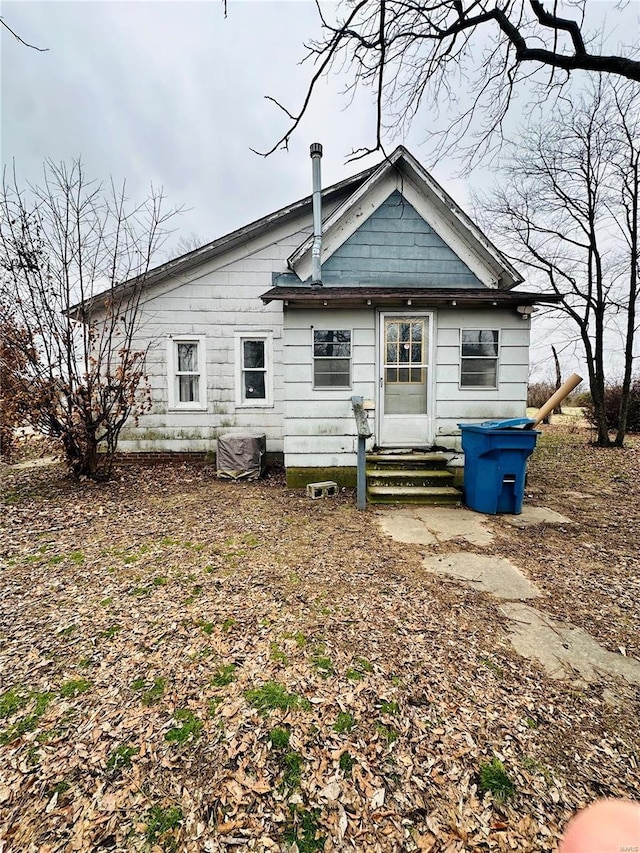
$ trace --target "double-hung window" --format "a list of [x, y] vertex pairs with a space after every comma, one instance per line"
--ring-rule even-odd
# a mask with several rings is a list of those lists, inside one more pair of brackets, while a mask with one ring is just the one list
[[236, 405], [249, 407], [254, 406], [272, 406], [272, 335], [270, 331], [260, 334], [237, 332], [236, 337]]
[[198, 337], [172, 338], [168, 340], [169, 394], [169, 409], [206, 409], [205, 341], [203, 335]]
[[498, 387], [499, 339], [499, 330], [463, 329], [461, 333], [460, 346], [460, 388], [489, 388], [494, 389]]
[[351, 330], [313, 330], [313, 374], [314, 388], [318, 389], [331, 388], [351, 388]]

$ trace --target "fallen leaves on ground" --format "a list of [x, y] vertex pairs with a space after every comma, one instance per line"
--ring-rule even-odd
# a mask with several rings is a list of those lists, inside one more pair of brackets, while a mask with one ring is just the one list
[[[639, 697], [614, 681], [590, 687], [557, 683], [511, 651], [496, 600], [423, 571], [421, 556], [448, 548], [398, 545], [379, 532], [375, 511], [357, 512], [351, 492], [317, 502], [286, 489], [277, 475], [255, 484], [218, 482], [211, 467], [184, 466], [122, 467], [110, 484], [73, 483], [59, 467], [4, 472], [0, 622], [0, 850], [9, 851], [300, 851], [552, 851], [570, 813], [598, 796], [638, 796]], [[495, 519], [496, 552], [514, 558], [543, 590], [541, 608], [584, 625], [602, 640], [638, 656], [637, 533], [624, 522], [638, 516], [638, 447], [608, 455], [552, 427], [531, 465], [530, 498], [572, 516], [575, 526], [516, 531]], [[511, 783], [485, 790], [481, 767], [502, 768]], [[568, 497], [568, 492], [593, 495], [590, 501]], [[606, 691], [620, 702], [607, 704]]]

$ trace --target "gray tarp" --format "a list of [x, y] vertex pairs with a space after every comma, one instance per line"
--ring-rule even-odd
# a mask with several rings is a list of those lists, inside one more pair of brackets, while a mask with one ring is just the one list
[[229, 433], [219, 437], [217, 443], [217, 453], [216, 460], [218, 477], [228, 479], [244, 479], [248, 480], [257, 479], [263, 475], [265, 467], [266, 437], [264, 433]]

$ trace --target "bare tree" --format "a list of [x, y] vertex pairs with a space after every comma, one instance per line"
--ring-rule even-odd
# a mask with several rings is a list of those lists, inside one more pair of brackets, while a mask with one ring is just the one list
[[13, 320], [3, 325], [6, 336], [15, 328], [15, 337], [5, 339], [7, 346], [20, 354], [26, 368], [20, 373], [23, 397], [29, 400], [27, 418], [36, 429], [61, 441], [69, 468], [74, 475], [102, 479], [110, 477], [119, 434], [128, 418], [135, 419], [150, 406], [144, 367], [146, 352], [133, 347], [141, 321], [141, 298], [151, 262], [168, 235], [167, 222], [176, 211], [163, 212], [163, 194], [152, 187], [150, 196], [138, 206], [128, 203], [125, 184], [104, 186], [87, 180], [80, 160], [68, 166], [45, 162], [43, 184], [20, 189], [14, 173], [10, 183], [5, 172], [0, 199], [0, 320]]
[[624, 370], [618, 428], [615, 445], [622, 446], [627, 427], [633, 375], [635, 337], [638, 330], [638, 303], [640, 287], [640, 97], [628, 88], [617, 87], [613, 90], [615, 121], [611, 128], [617, 154], [611, 161], [615, 189], [617, 195], [612, 206], [612, 214], [616, 219], [625, 247], [625, 256], [629, 261], [623, 260], [621, 273], [627, 285], [626, 306], [626, 327], [624, 333]]
[[[629, 391], [633, 372], [634, 338], [637, 333], [639, 248], [638, 239], [638, 206], [640, 199], [640, 88], [600, 79], [586, 93], [563, 100], [552, 120], [530, 127], [511, 148], [494, 191], [478, 200], [478, 209], [488, 229], [510, 246], [510, 257], [529, 268], [533, 279], [563, 297], [558, 309], [571, 320], [585, 352], [597, 426], [598, 445], [624, 444]], [[605, 393], [608, 377], [605, 340], [607, 327], [614, 323], [622, 330], [625, 365], [625, 386], [615, 442], [610, 439], [605, 408]]]
[[[640, 82], [637, 32], [633, 46], [616, 54], [605, 54], [593, 48], [595, 37], [601, 35], [590, 20], [586, 0], [564, 2], [565, 14], [558, 13], [563, 4], [553, 0], [549, 12], [539, 0], [359, 0], [343, 4], [335, 20], [329, 20], [316, 0], [324, 35], [307, 44], [307, 59], [316, 66], [300, 109], [293, 113], [274, 98], [269, 98], [286, 113], [290, 123], [285, 133], [265, 155], [285, 146], [305, 115], [321, 76], [337, 68], [349, 70], [351, 79], [348, 89], [352, 94], [361, 83], [374, 89], [376, 101], [376, 139], [373, 145], [352, 153], [354, 159], [383, 148], [384, 132], [408, 122], [426, 100], [434, 111], [458, 112], [441, 136], [440, 154], [459, 148], [464, 141], [471, 161], [482, 154], [500, 132], [503, 120], [516, 93], [528, 79], [537, 89], [539, 102], [562, 89], [572, 72], [579, 70], [608, 74]], [[478, 135], [469, 146], [468, 131], [479, 120]], [[628, 3], [616, 3], [618, 11]], [[466, 96], [469, 106], [460, 107]]]

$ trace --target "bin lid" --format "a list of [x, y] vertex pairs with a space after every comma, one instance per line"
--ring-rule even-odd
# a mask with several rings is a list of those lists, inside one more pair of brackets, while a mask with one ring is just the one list
[[534, 423], [534, 419], [526, 418], [517, 418], [501, 420], [491, 420], [473, 424], [468, 424], [458, 423], [460, 429], [470, 428], [475, 431], [480, 430], [521, 429], [526, 425]]

